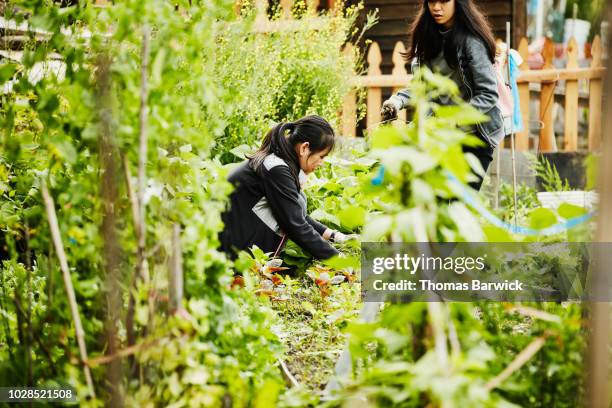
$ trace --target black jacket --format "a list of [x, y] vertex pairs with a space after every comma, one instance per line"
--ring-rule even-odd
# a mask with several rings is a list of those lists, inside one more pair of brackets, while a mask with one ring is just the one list
[[[497, 147], [504, 137], [504, 120], [498, 104], [499, 97], [497, 79], [494, 66], [489, 59], [485, 43], [479, 38], [473, 35], [468, 35], [463, 46], [457, 49], [458, 70], [462, 82], [457, 84], [462, 90], [462, 94], [467, 96], [467, 102], [481, 112], [488, 116], [489, 120], [476, 125], [476, 133], [493, 148]], [[390, 98], [396, 106], [398, 111], [408, 106], [410, 98], [410, 91], [404, 88]], [[410, 65], [413, 75], [420, 67], [420, 62], [415, 57]], [[424, 65], [433, 70], [434, 69], [428, 61], [423, 61]]]
[[321, 236], [327, 227], [306, 215], [306, 203], [305, 196], [298, 189], [287, 164], [280, 158], [273, 154], [267, 156], [257, 172], [250, 167], [248, 160], [242, 163], [229, 175], [229, 180], [236, 188], [230, 196], [230, 209], [221, 216], [226, 228], [220, 233], [221, 249], [233, 258], [236, 250], [242, 250], [256, 245], [265, 252], [275, 252], [281, 243], [284, 234], [315, 258], [326, 259], [338, 254], [337, 250]]

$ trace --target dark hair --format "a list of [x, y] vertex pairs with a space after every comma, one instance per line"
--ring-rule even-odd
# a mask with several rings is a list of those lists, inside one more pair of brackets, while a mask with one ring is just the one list
[[331, 125], [323, 118], [317, 115], [308, 115], [294, 122], [282, 122], [273, 127], [266, 135], [261, 146], [252, 156], [248, 156], [250, 167], [257, 171], [267, 156], [273, 153], [287, 163], [296, 183], [298, 190], [300, 189], [299, 176], [300, 167], [299, 160], [295, 147], [298, 143], [308, 142], [311, 153], [315, 153], [328, 149], [333, 149], [335, 142], [335, 134]]
[[[489, 60], [494, 63], [496, 48], [494, 36], [490, 26], [486, 18], [472, 0], [455, 0], [455, 14], [452, 28], [444, 44], [444, 56], [449, 66], [454, 68], [458, 65], [457, 56], [457, 49], [464, 46], [466, 39], [469, 35], [475, 36], [482, 40], [485, 46]], [[404, 56], [408, 61], [416, 57], [419, 62], [431, 61], [438, 56], [442, 49], [443, 39], [440, 29], [441, 26], [436, 23], [428, 8], [428, 0], [423, 0], [421, 8], [411, 27], [411, 42], [409, 50]]]

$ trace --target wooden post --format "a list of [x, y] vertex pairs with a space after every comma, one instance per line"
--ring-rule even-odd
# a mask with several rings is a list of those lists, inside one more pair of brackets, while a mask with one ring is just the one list
[[512, 44], [508, 44], [512, 48], [516, 48], [521, 41], [521, 36], [526, 34], [527, 28], [527, 7], [526, 0], [513, 0], [512, 3], [513, 7], [512, 18], [513, 18], [512, 25], [513, 29]]
[[[392, 57], [392, 59], [394, 66], [392, 70], [392, 76], [404, 76], [408, 75], [405, 65], [405, 61], [402, 54], [406, 52], [405, 47], [402, 41], [398, 41], [395, 45]], [[399, 119], [405, 122], [407, 118], [407, 114], [406, 110], [402, 110], [398, 112], [398, 119]], [[394, 88], [393, 91], [394, 93], [404, 88], [403, 86], [398, 88]]]
[[320, 3], [319, 0], [307, 0], [307, 7], [308, 13], [312, 15], [316, 15], [318, 10], [319, 4]]
[[256, 19], [255, 20], [256, 24], [261, 24], [267, 22], [268, 18], [267, 17], [268, 0], [255, 0], [256, 15]]
[[[146, 217], [144, 199], [144, 195], [146, 187], [146, 165], [148, 145], [147, 136], [147, 126], [148, 110], [147, 106], [148, 92], [148, 71], [151, 29], [146, 25], [143, 29], [143, 35], [141, 53], [141, 60], [139, 122], [139, 147], [138, 152], [137, 197], [137, 202], [138, 210], [133, 213], [138, 215], [138, 219], [134, 220], [137, 242], [137, 257], [136, 272], [132, 279], [129, 292], [128, 309], [126, 315], [126, 329], [128, 346], [133, 346], [136, 342], [136, 332], [134, 328], [135, 306], [135, 299], [132, 290], [139, 279], [144, 279], [146, 266], [145, 252], [146, 238]], [[136, 373], [136, 365], [133, 363], [133, 373]]]
[[139, 269], [142, 273], [142, 262], [144, 262], [144, 253], [146, 242], [146, 218], [144, 198], [147, 183], [146, 176], [146, 166], [148, 151], [148, 140], [147, 133], [148, 111], [147, 103], [148, 95], [148, 73], [150, 40], [151, 30], [146, 25], [143, 29], [143, 36], [141, 52], [141, 70], [139, 118], [139, 139], [138, 162], [138, 187], [137, 194], [139, 210], [138, 214], [140, 218], [137, 226], [139, 230], [138, 237]]
[[338, 0], [327, 0], [327, 7], [330, 13], [330, 14], [334, 15], [337, 13], [339, 6]]
[[[543, 126], [540, 132], [539, 151], [544, 152], [550, 152], [555, 150], [555, 148], [553, 114], [554, 96], [556, 81], [541, 82], [540, 107], [540, 115]], [[554, 45], [551, 39], [547, 37], [545, 40], [543, 51], [544, 63], [543, 69], [553, 69]]]
[[[514, 224], [517, 225], [518, 221], [518, 212], [517, 208], [518, 204], [517, 191], [517, 183], [516, 160], [515, 140], [514, 119], [513, 112], [511, 116], [510, 132], [511, 148], [512, 175], [513, 195]], [[511, 21], [506, 21], [506, 56], [507, 76], [509, 81], [511, 77], [510, 62], [510, 53], [511, 31]]]
[[356, 113], [357, 109], [356, 102], [356, 92], [353, 88], [345, 97], [344, 99], [342, 111], [342, 135], [352, 137], [352, 138], [356, 137], [356, 121], [357, 115]]
[[293, 0], [280, 0], [281, 10], [282, 8], [282, 13], [281, 18], [286, 19], [291, 19], [292, 17], [292, 8], [294, 3]]
[[[519, 151], [527, 151], [529, 148], [529, 135], [530, 109], [530, 97], [529, 82], [522, 82], [517, 84], [519, 96], [521, 114], [523, 125], [523, 129], [521, 132], [517, 132], [516, 137], [516, 149]], [[522, 73], [530, 70], [527, 62], [529, 55], [528, 46], [528, 42], [526, 38], [523, 38], [520, 42], [518, 50], [523, 61], [520, 67]]]
[[54, 201], [50, 194], [45, 181], [41, 179], [41, 187], [43, 199], [45, 206], [52, 239], [57, 257], [59, 261], [71, 313], [75, 328], [75, 332], [85, 378], [90, 394], [95, 399], [95, 392], [92, 377], [89, 367], [86, 363], [88, 360], [88, 356], [85, 341], [85, 335], [79, 313], [74, 289], [71, 278], [66, 255], [62, 241], [58, 222], [56, 214]]
[[[578, 147], [578, 80], [573, 80], [567, 79], [565, 89], [565, 110], [564, 145], [563, 149], [566, 151], [576, 151]], [[567, 69], [578, 68], [578, 53], [577, 42], [573, 36], [568, 43], [567, 57], [568, 55]]]
[[[342, 136], [356, 137], [357, 108], [356, 101], [356, 92], [353, 87], [344, 98], [341, 116]], [[350, 43], [345, 46], [343, 53], [347, 55], [352, 55], [354, 52], [354, 46]]]
[[444, 320], [446, 304], [439, 302], [428, 302], [427, 305], [428, 315], [428, 319], [432, 329], [434, 344], [434, 349], [439, 365], [444, 371], [448, 370], [449, 363], [448, 348], [448, 342], [446, 334], [445, 319]]
[[519, 353], [516, 356], [512, 362], [500, 373], [495, 377], [487, 382], [484, 387], [488, 391], [498, 387], [515, 372], [519, 369], [533, 357], [545, 344], [546, 339], [543, 335], [535, 338], [532, 342]]
[[[372, 87], [368, 90], [367, 101], [367, 127], [370, 131], [375, 125], [381, 121], [381, 116], [380, 111], [382, 103], [382, 91], [380, 87]], [[375, 42], [372, 42], [368, 53], [367, 60], [369, 65], [368, 70], [368, 76], [375, 75], [381, 75], [380, 65], [382, 60], [382, 57], [379, 45]]]
[[[601, 258], [593, 272], [591, 287], [593, 292], [597, 293], [597, 301], [590, 304], [591, 319], [587, 327], [591, 327], [588, 345], [588, 367], [586, 380], [587, 390], [587, 408], [609, 407], [610, 399], [610, 356], [611, 332], [610, 317], [611, 309], [609, 300], [610, 284], [609, 266]], [[612, 240], [612, 184], [608, 178], [612, 173], [612, 162], [610, 158], [612, 154], [612, 104], [606, 103], [606, 113], [603, 117], [605, 124], [603, 128], [603, 144], [601, 154], [598, 185], [598, 189], [600, 200], [598, 211], [598, 224], [595, 245], [609, 245]], [[606, 73], [606, 94], [610, 95], [612, 91], [612, 72], [609, 68]], [[608, 16], [612, 18], [612, 8], [608, 8]], [[597, 42], [600, 49], [599, 39], [595, 38], [593, 45]], [[594, 52], [593, 57], [594, 62], [597, 57]], [[609, 33], [608, 40], [612, 39]]]
[[[589, 87], [589, 119], [588, 142], [588, 147], [589, 151], [594, 151], [599, 149], [601, 138], [602, 103], [603, 91], [602, 92], [603, 82], [601, 78], [594, 78], [590, 80]], [[592, 56], [591, 68], [598, 68], [602, 66], [601, 53], [602, 55], [601, 42], [600, 37], [596, 36], [593, 41], [591, 50]]]
[[[113, 105], [111, 75], [111, 57], [103, 53], [96, 58], [96, 103], [99, 116], [99, 150], [101, 169], [101, 194], [103, 214], [101, 230], [103, 241], [103, 269], [105, 277], [105, 309], [106, 354], [113, 355], [119, 350], [120, 346], [118, 323], [121, 319], [123, 302], [120, 267], [121, 250], [117, 233], [117, 219], [120, 206], [118, 199], [118, 176], [119, 170], [117, 148], [115, 140], [115, 121], [113, 115]], [[107, 387], [110, 397], [108, 402], [110, 406], [122, 407], [125, 403], [122, 391], [122, 363], [120, 359], [114, 359], [106, 368]]]
[[175, 311], [182, 308], [183, 288], [183, 268], [182, 251], [180, 239], [180, 235], [181, 229], [179, 223], [174, 223], [172, 231], [172, 251], [168, 278], [169, 302], [170, 310]]

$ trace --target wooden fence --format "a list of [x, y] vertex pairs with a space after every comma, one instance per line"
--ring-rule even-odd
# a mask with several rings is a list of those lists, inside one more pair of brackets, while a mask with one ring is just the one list
[[[529, 124], [535, 122], [540, 123], [538, 151], [547, 152], [555, 150], [553, 108], [556, 94], [564, 101], [565, 114], [564, 121], [564, 138], [560, 151], [578, 151], [578, 134], [579, 81], [588, 81], [587, 105], [589, 109], [587, 142], [583, 143], [592, 151], [599, 148], [601, 137], [601, 124], [603, 89], [602, 79], [606, 70], [602, 65], [602, 52], [600, 39], [597, 35], [592, 43], [590, 67], [578, 68], [578, 52], [575, 39], [571, 39], [568, 46], [566, 67], [559, 69], [553, 68], [554, 45], [550, 39], [546, 40], [543, 50], [544, 65], [541, 70], [530, 70], [527, 63], [528, 55], [528, 44], [525, 38], [521, 40], [518, 51], [522, 57], [521, 73], [517, 80], [522, 118], [525, 130], [516, 134], [516, 150], [525, 151], [529, 149]], [[374, 42], [370, 47], [367, 58], [369, 68], [366, 75], [355, 77], [353, 82], [356, 87], [365, 87], [367, 91], [367, 107], [366, 126], [369, 130], [381, 121], [380, 111], [382, 103], [382, 88], [391, 88], [394, 92], [406, 86], [411, 78], [405, 67], [405, 62], [401, 56], [405, 49], [403, 43], [397, 42], [392, 56], [394, 67], [390, 75], [382, 75], [380, 68], [382, 58], [379, 46]], [[345, 98], [342, 114], [342, 134], [349, 136], [356, 136], [356, 95], [354, 91]], [[529, 106], [530, 101], [534, 96], [539, 100], [539, 118], [531, 118]], [[400, 118], [405, 119], [405, 112], [400, 112]], [[562, 80], [566, 86], [561, 88]]]
[[[252, 31], [258, 33], [264, 33], [290, 31], [296, 31], [306, 29], [317, 29], [317, 24], [324, 25], [326, 20], [317, 17], [317, 11], [321, 0], [305, 0], [306, 9], [304, 15], [309, 17], [309, 25], [306, 27], [300, 19], [294, 19], [293, 10], [295, 0], [279, 0], [280, 12], [279, 18], [270, 20], [268, 16], [268, 10], [271, 4], [269, 0], [254, 0], [253, 4], [255, 9], [256, 16]], [[234, 11], [238, 17], [241, 13], [242, 1], [238, 0], [235, 4]], [[336, 3], [332, 0], [328, 0], [328, 9], [333, 10]]]

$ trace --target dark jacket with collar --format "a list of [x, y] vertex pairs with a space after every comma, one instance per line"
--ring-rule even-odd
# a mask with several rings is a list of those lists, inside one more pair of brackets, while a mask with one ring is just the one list
[[222, 250], [234, 258], [236, 250], [244, 250], [256, 245], [265, 252], [276, 252], [283, 240], [284, 234], [315, 258], [326, 259], [338, 254], [337, 250], [321, 236], [327, 227], [308, 216], [306, 212], [306, 198], [298, 188], [287, 164], [277, 156], [273, 154], [267, 156], [257, 171], [251, 168], [248, 160], [242, 163], [229, 175], [229, 180], [236, 188], [230, 196], [230, 208], [222, 216], [225, 227], [220, 236]]
[[[498, 104], [498, 87], [494, 67], [488, 57], [488, 53], [484, 43], [479, 37], [468, 35], [462, 47], [457, 48], [458, 69], [462, 83], [458, 84], [462, 89], [462, 94], [468, 95], [468, 103], [489, 117], [489, 121], [476, 124], [477, 134], [492, 147], [496, 147], [504, 137], [504, 124], [502, 114]], [[409, 90], [401, 90], [391, 98], [398, 109], [406, 108], [410, 99]], [[420, 63], [415, 58], [411, 64], [413, 74], [419, 69]], [[431, 68], [425, 60], [424, 64]]]

